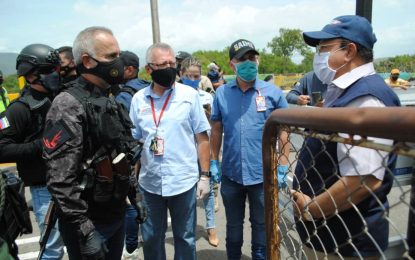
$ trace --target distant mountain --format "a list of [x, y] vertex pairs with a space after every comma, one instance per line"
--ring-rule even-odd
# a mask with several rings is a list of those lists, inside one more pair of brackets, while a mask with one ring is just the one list
[[15, 68], [16, 64], [16, 59], [18, 55], [17, 53], [4, 53], [0, 52], [0, 69], [3, 73], [5, 77], [6, 76], [17, 73]]

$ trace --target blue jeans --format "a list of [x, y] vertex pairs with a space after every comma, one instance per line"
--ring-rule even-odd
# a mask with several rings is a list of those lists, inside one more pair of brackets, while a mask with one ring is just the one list
[[[48, 209], [49, 203], [51, 200], [51, 196], [46, 186], [31, 186], [30, 190], [32, 198], [33, 207], [33, 211], [37, 221], [40, 231], [43, 232], [44, 226], [44, 220]], [[64, 246], [63, 241], [59, 233], [58, 228], [58, 223], [52, 228], [46, 247], [42, 259], [62, 259], [64, 252]]]
[[[116, 220], [110, 223], [95, 223], [94, 221], [95, 228], [104, 239], [108, 250], [104, 258], [107, 260], [121, 259], [124, 242], [125, 232], [124, 222], [124, 218], [119, 219], [121, 220]], [[78, 226], [60, 219], [59, 225], [59, 229], [61, 233], [67, 249], [68, 256], [70, 260], [81, 260], [82, 258], [80, 251], [78, 231]]]
[[128, 205], [126, 209], [125, 220], [125, 243], [126, 249], [128, 253], [132, 253], [138, 246], [138, 239], [139, 225], [136, 220], [137, 216], [137, 211], [132, 205]]
[[144, 243], [143, 248], [144, 256], [146, 260], [166, 260], [165, 241], [165, 234], [167, 227], [167, 210], [169, 210], [171, 217], [171, 223], [173, 232], [175, 253], [174, 254], [174, 260], [189, 260], [196, 259], [195, 233], [196, 225], [196, 184], [191, 189], [183, 193], [174, 196], [166, 197], [150, 193], [139, 187], [144, 197], [143, 201], [148, 210], [148, 218], [141, 226], [141, 230]]
[[266, 259], [266, 239], [265, 228], [264, 205], [264, 194], [263, 183], [246, 186], [237, 183], [224, 176], [222, 178], [221, 193], [225, 210], [227, 222], [226, 223], [226, 244], [227, 256], [229, 260], [240, 259], [242, 254], [241, 249], [243, 242], [243, 228], [245, 213], [245, 207], [246, 197], [248, 197], [249, 205], [249, 212], [252, 231], [251, 240], [251, 253], [252, 259]]
[[210, 180], [210, 192], [206, 198], [204, 198], [203, 203], [204, 203], [205, 211], [206, 223], [205, 228], [207, 229], [214, 228], [216, 227], [215, 222], [215, 211], [214, 207], [215, 199], [214, 192], [215, 194], [214, 188], [213, 190], [214, 184], [212, 178]]

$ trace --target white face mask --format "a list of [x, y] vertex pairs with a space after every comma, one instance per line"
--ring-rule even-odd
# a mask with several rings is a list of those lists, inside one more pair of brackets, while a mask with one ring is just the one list
[[313, 64], [313, 68], [316, 75], [322, 82], [324, 84], [330, 84], [333, 80], [337, 71], [347, 64], [347, 62], [335, 70], [335, 69], [330, 68], [329, 64], [328, 63], [331, 53], [334, 53], [343, 48], [339, 48], [333, 52], [325, 52], [317, 53], [314, 55]]

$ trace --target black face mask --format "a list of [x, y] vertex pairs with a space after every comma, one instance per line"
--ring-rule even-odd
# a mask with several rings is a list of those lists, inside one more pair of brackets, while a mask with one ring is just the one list
[[61, 76], [64, 77], [65, 77], [73, 71], [75, 70], [75, 67], [69, 67], [68, 65], [66, 66], [61, 66], [60, 68]]
[[399, 76], [392, 76], [392, 78], [391, 76], [392, 80], [396, 81], [397, 80]]
[[124, 70], [124, 65], [120, 57], [118, 57], [112, 61], [108, 62], [102, 62], [97, 60], [91, 56], [90, 57], [97, 62], [97, 66], [93, 68], [89, 69], [85, 68], [82, 63], [80, 64], [78, 68], [81, 74], [82, 73], [89, 73], [101, 78], [110, 85], [119, 84], [123, 82]]
[[3, 84], [4, 81], [2, 77], [0, 80], [0, 85]]
[[117, 96], [120, 92], [121, 89], [123, 85], [117, 84], [113, 85], [112, 84], [110, 88], [110, 92], [111, 92], [113, 96]]
[[47, 74], [38, 74], [38, 78], [34, 81], [28, 83], [35, 84], [39, 84], [43, 86], [48, 92], [49, 93], [53, 95], [56, 95], [62, 87], [60, 75], [58, 72], [54, 71], [54, 72]]
[[152, 80], [158, 84], [165, 88], [171, 88], [176, 78], [176, 69], [171, 67], [169, 67], [164, 69], [154, 70], [151, 74]]

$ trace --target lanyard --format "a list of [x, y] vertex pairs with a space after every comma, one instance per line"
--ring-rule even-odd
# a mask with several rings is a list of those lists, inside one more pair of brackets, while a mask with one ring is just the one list
[[154, 122], [156, 126], [157, 129], [159, 125], [165, 109], [167, 105], [170, 98], [172, 92], [170, 92], [165, 101], [162, 107], [158, 121], [156, 119], [156, 115], [155, 111], [153, 98], [150, 96], [151, 105], [153, 118]]
[[256, 89], [256, 91], [258, 94], [258, 96], [261, 96], [260, 90], [258, 89]]

